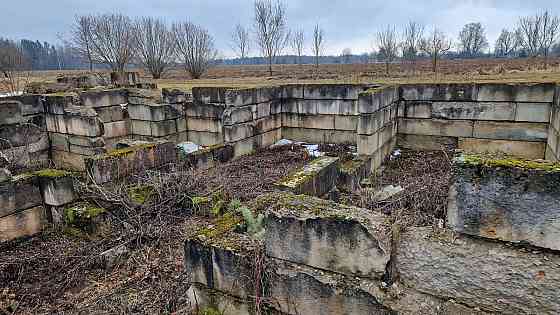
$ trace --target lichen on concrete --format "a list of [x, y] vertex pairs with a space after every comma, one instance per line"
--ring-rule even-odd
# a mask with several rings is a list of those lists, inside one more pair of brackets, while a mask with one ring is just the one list
[[455, 159], [455, 162], [465, 165], [482, 166], [496, 168], [517, 168], [525, 170], [538, 170], [550, 172], [560, 172], [560, 162], [554, 162], [542, 160], [534, 160], [526, 159], [504, 155], [474, 154], [463, 154]]

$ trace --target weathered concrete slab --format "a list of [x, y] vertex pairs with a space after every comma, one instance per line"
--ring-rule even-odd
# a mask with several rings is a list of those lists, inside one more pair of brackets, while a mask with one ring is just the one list
[[385, 87], [374, 88], [360, 93], [358, 100], [358, 112], [361, 114], [368, 114], [377, 112], [378, 110], [386, 107], [398, 101], [399, 97], [398, 87], [394, 86], [389, 86]]
[[478, 95], [476, 100], [481, 101], [486, 101], [491, 102], [495, 101], [502, 102], [546, 102], [550, 103], [553, 101], [555, 84], [544, 83], [540, 84], [503, 84], [487, 83], [478, 85]]
[[517, 107], [515, 121], [532, 122], [536, 122], [549, 123], [551, 118], [551, 103], [517, 103]]
[[447, 149], [456, 149], [458, 146], [458, 137], [433, 136], [419, 135], [401, 134], [397, 134], [397, 146], [402, 148], [414, 150], [425, 150], [429, 151]]
[[22, 107], [23, 107], [21, 103], [16, 101], [0, 101], [0, 125], [11, 124], [15, 124], [20, 123], [25, 121], [22, 115]]
[[124, 104], [128, 103], [128, 94], [126, 90], [122, 89], [115, 89], [111, 90], [90, 90], [81, 92], [79, 96], [82, 103], [85, 106], [96, 108], [101, 107], [112, 106]]
[[500, 153], [513, 156], [530, 159], [540, 159], [544, 158], [546, 143], [542, 142], [515, 141], [511, 140], [493, 140], [487, 139], [465, 138], [459, 138], [458, 147], [466, 153], [486, 153], [495, 154]]
[[[499, 102], [433, 102], [431, 114], [433, 118], [444, 119], [480, 120], [507, 121], [511, 121], [515, 120], [516, 114], [516, 103], [506, 102], [503, 103]], [[428, 117], [419, 117], [422, 118], [430, 118]]]
[[136, 120], [155, 121], [160, 121], [181, 118], [183, 110], [181, 105], [169, 104], [151, 104], [147, 105], [139, 104], [140, 105], [129, 104], [128, 108], [128, 112], [130, 119]]
[[358, 191], [360, 188], [360, 184], [362, 180], [366, 178], [370, 175], [371, 165], [371, 158], [366, 156], [360, 156], [352, 159], [339, 164], [338, 168], [339, 170], [339, 174], [337, 184], [337, 188], [341, 188], [350, 191]]
[[21, 211], [11, 215], [0, 218], [0, 242], [7, 241], [22, 237], [34, 235], [41, 232], [44, 224], [46, 221], [46, 216], [44, 208], [41, 205], [36, 207]]
[[24, 175], [13, 176], [11, 180], [0, 183], [0, 217], [7, 216], [16, 212], [42, 205], [42, 199], [38, 184], [34, 175], [32, 174], [22, 174]]
[[217, 103], [221, 103], [226, 104], [226, 91], [229, 89], [226, 87], [193, 87], [192, 90], [193, 101], [196, 102], [216, 104]]
[[474, 122], [466, 120], [454, 120], [432, 119], [408, 119], [400, 118], [398, 122], [398, 127], [399, 133], [407, 134], [440, 136], [461, 137], [472, 137]]
[[491, 313], [516, 314], [557, 314], [560, 310], [560, 302], [557, 298], [557, 289], [560, 285], [560, 255], [518, 248], [512, 246], [445, 232], [435, 232], [430, 228], [412, 228], [402, 235], [396, 258], [397, 267], [403, 284], [416, 290], [434, 296], [442, 296], [467, 306]]
[[548, 135], [548, 124], [540, 123], [499, 122], [483, 121], [474, 121], [473, 138], [505, 140], [530, 141], [538, 141], [545, 142]]
[[450, 191], [448, 210], [448, 225], [453, 229], [458, 232], [481, 237], [519, 243], [526, 243], [536, 246], [560, 251], [560, 164], [509, 158], [492, 158], [474, 155], [463, 155], [454, 164], [455, 181]]
[[267, 256], [326, 270], [358, 277], [380, 279], [385, 272], [386, 265], [389, 260], [391, 251], [385, 216], [363, 209], [345, 206], [314, 197], [284, 193], [275, 193], [258, 198], [255, 202], [262, 208], [267, 210], [265, 243]]
[[364, 87], [354, 85], [330, 84], [306, 84], [303, 88], [303, 97], [306, 99], [311, 99], [318, 100], [327, 99], [358, 100], [358, 94], [366, 88]]
[[297, 170], [283, 179], [275, 185], [278, 189], [280, 189], [298, 194], [304, 194], [314, 196], [321, 196], [327, 193], [336, 186], [338, 175], [337, 164], [340, 159], [333, 157], [321, 157], [309, 163], [302, 168]]
[[[401, 98], [408, 101], [472, 101], [476, 100], [478, 88], [475, 84], [470, 84], [408, 84], [400, 85], [399, 89]], [[480, 101], [493, 101], [490, 99], [483, 99]]]
[[58, 207], [71, 203], [76, 199], [73, 180], [70, 173], [65, 171], [46, 169], [35, 173], [39, 178], [39, 183], [43, 200], [46, 205]]

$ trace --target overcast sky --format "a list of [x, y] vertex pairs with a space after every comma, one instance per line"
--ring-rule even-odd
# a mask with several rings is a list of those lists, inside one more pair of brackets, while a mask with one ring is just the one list
[[[470, 22], [481, 22], [485, 27], [490, 44], [494, 42], [503, 27], [513, 27], [519, 16], [533, 14], [540, 10], [548, 9], [556, 14], [560, 14], [560, 0], [426, 0], [422, 1], [386, 0], [286, 0], [288, 11], [288, 23], [291, 29], [304, 28], [309, 39], [314, 23], [320, 23], [326, 34], [326, 53], [339, 55], [345, 47], [351, 48], [353, 53], [361, 53], [371, 50], [375, 31], [388, 24], [402, 25], [411, 19], [422, 23], [429, 27], [438, 26], [455, 39], [463, 25]], [[0, 0], [0, 10], [2, 14], [0, 21], [0, 36], [15, 39], [24, 38], [54, 42], [58, 41], [58, 34], [66, 35], [75, 15], [81, 14], [102, 13], [117, 11], [131, 16], [146, 15], [162, 17], [169, 21], [189, 19], [208, 28], [215, 38], [218, 49], [226, 56], [231, 56], [230, 35], [235, 24], [240, 23], [250, 26], [252, 22], [253, 8], [253, 0], [18, 0], [14, 1]], [[257, 50], [253, 49], [252, 54], [257, 55]]]

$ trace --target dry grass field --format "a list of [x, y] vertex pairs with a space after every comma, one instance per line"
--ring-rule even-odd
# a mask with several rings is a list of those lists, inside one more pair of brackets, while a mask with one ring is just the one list
[[[272, 77], [269, 73], [267, 65], [225, 66], [221, 65], [212, 68], [200, 79], [193, 81], [183, 69], [177, 68], [170, 70], [163, 79], [157, 80], [158, 86], [162, 88], [176, 88], [189, 90], [195, 86], [216, 86], [239, 87], [265, 86], [281, 83], [415, 83], [454, 82], [560, 82], [560, 58], [550, 59], [546, 68], [542, 59], [527, 58], [525, 59], [472, 59], [442, 60], [437, 74], [431, 73], [431, 62], [427, 60], [418, 61], [415, 72], [411, 70], [412, 66], [399, 63], [392, 64], [390, 68], [390, 75], [386, 74], [385, 65], [381, 63], [367, 64], [330, 64], [320, 65], [318, 70], [312, 65], [274, 65]], [[54, 82], [57, 76], [63, 74], [77, 74], [85, 71], [39, 71], [32, 73], [31, 82], [43, 81]], [[151, 81], [151, 79], [140, 71], [144, 80]]]

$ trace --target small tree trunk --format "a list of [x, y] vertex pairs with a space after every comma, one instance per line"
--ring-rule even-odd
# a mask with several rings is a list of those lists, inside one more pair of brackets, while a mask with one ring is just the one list
[[389, 61], [386, 61], [386, 75], [389, 76]]
[[437, 54], [434, 54], [433, 59], [432, 66], [433, 64], [433, 69], [432, 69], [434, 73], [437, 73]]

